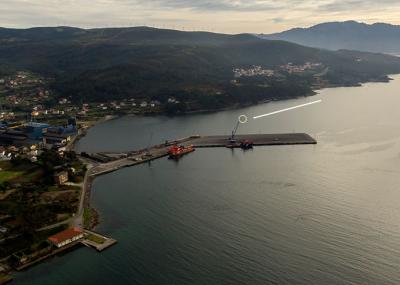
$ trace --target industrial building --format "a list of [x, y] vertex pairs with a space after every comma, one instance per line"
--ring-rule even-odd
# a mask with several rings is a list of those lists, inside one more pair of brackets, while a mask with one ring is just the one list
[[8, 122], [1, 122], [0, 127], [0, 145], [4, 145], [8, 146], [12, 145], [16, 147], [38, 145], [43, 145], [50, 148], [54, 145], [61, 146], [65, 146], [71, 139], [77, 135], [76, 119], [71, 117], [68, 121], [68, 125], [59, 127], [53, 127], [45, 123], [29, 122], [22, 126], [14, 127], [9, 127]]
[[32, 122], [28, 122], [24, 127], [22, 127], [24, 131], [27, 135], [29, 139], [36, 140], [40, 140], [47, 131], [47, 130], [50, 126], [49, 124], [43, 123]]
[[43, 137], [43, 141], [44, 145], [58, 145], [62, 146], [66, 145], [70, 140], [71, 142], [71, 135], [64, 133], [45, 133]]

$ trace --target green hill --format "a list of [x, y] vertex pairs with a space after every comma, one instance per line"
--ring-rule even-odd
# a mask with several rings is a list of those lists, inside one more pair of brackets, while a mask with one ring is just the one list
[[[280, 99], [308, 95], [311, 91], [311, 86], [316, 83], [316, 76], [320, 71], [291, 74], [279, 71], [280, 66], [289, 63], [296, 65], [303, 65], [308, 62], [321, 64], [324, 68], [318, 80], [327, 84], [348, 85], [374, 80], [383, 80], [387, 74], [400, 73], [400, 58], [384, 55], [351, 51], [332, 51], [310, 48], [286, 42], [265, 40], [248, 34], [230, 35], [201, 32], [187, 32], [140, 27], [130, 28], [91, 29], [87, 30], [67, 27], [56, 28], [8, 29], [0, 29], [0, 71], [29, 70], [53, 78], [52, 87], [59, 96], [70, 97], [76, 102], [89, 101], [106, 101], [127, 98], [166, 100], [170, 95], [187, 102], [192, 102], [193, 109], [208, 107], [220, 107], [236, 103], [248, 103], [268, 99]], [[277, 76], [269, 77], [256, 76], [238, 79], [236, 84], [232, 84], [234, 68], [250, 68], [255, 65], [268, 69], [277, 70]]]

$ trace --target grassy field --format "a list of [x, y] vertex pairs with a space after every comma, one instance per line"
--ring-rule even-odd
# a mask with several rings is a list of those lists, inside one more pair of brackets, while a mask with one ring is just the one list
[[94, 242], [99, 244], [103, 244], [105, 241], [105, 239], [96, 235], [91, 234], [87, 236], [86, 239], [87, 239]]
[[22, 176], [25, 173], [22, 171], [11, 171], [4, 170], [0, 171], [0, 183], [4, 183], [4, 182], [12, 180], [17, 178], [18, 177]]
[[[7, 216], [6, 220], [2, 221], [2, 225], [8, 230], [4, 236], [15, 237], [0, 244], [0, 258], [5, 257], [17, 252], [25, 252], [40, 253], [40, 249], [37, 245], [45, 242], [48, 236], [56, 232], [60, 231], [60, 227], [55, 231], [38, 231], [36, 230], [71, 218], [78, 208], [81, 186], [76, 184], [56, 185], [53, 178], [53, 173], [59, 169], [67, 171], [71, 168], [74, 168], [74, 172], [70, 174], [71, 181], [80, 180], [85, 173], [85, 167], [76, 157], [73, 153], [66, 153], [61, 157], [56, 152], [48, 151], [44, 151], [39, 157], [38, 162], [34, 163], [30, 161], [22, 154], [17, 158], [10, 161], [0, 161], [0, 216]], [[93, 217], [93, 213], [89, 210], [86, 215], [89, 220]]]
[[91, 209], [89, 208], [84, 208], [83, 217], [84, 228], [85, 226], [86, 228], [89, 224], [92, 216]]
[[13, 166], [9, 161], [0, 161], [0, 184], [6, 182], [24, 183], [29, 182], [33, 182], [42, 175], [42, 171], [37, 167], [30, 165], [26, 165], [24, 164], [17, 167]]

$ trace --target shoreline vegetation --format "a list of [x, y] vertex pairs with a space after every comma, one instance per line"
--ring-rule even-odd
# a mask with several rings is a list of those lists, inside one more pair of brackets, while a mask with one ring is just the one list
[[208, 108], [193, 110], [185, 111], [177, 113], [170, 113], [164, 110], [160, 110], [151, 112], [136, 113], [124, 112], [119, 112], [119, 114], [114, 113], [111, 115], [106, 115], [97, 120], [94, 125], [90, 124], [90, 128], [96, 125], [106, 121], [116, 119], [127, 116], [155, 116], [159, 115], [172, 116], [184, 116], [194, 114], [200, 114], [233, 110], [274, 102], [284, 101], [289, 100], [310, 97], [317, 95], [319, 90], [330, 88], [355, 87], [361, 87], [365, 84], [372, 83], [388, 83], [394, 79], [389, 76], [395, 75], [397, 74], [391, 74], [383, 77], [373, 78], [365, 82], [360, 82], [348, 84], [338, 84], [324, 83], [319, 85], [313, 86], [311, 90], [305, 94], [293, 97], [283, 98], [277, 98], [261, 100], [256, 102], [238, 103], [222, 107], [216, 108]]
[[[80, 129], [78, 135], [66, 145], [64, 155], [60, 156], [53, 150], [44, 150], [37, 162], [33, 162], [21, 155], [14, 157], [9, 161], [1, 161], [0, 184], [0, 198], [2, 202], [2, 210], [10, 209], [10, 216], [0, 216], [1, 220], [8, 223], [2, 228], [4, 238], [0, 238], [2, 244], [0, 262], [0, 285], [9, 282], [13, 279], [11, 273], [15, 270], [19, 271], [34, 265], [65, 250], [54, 249], [47, 240], [49, 236], [56, 234], [78, 224], [80, 212], [80, 198], [85, 192], [86, 185], [84, 179], [87, 172], [87, 163], [81, 160], [74, 151], [76, 142], [85, 135], [88, 128], [103, 122], [116, 118], [116, 116], [106, 116], [97, 120], [86, 121], [87, 128]], [[88, 208], [84, 228], [93, 229], [98, 223], [98, 213], [93, 209]], [[63, 171], [68, 173], [69, 179], [68, 183], [62, 184], [56, 184], [53, 178], [55, 174]], [[18, 215], [13, 227], [8, 227], [12, 215]], [[15, 223], [22, 224], [16, 227]], [[41, 211], [36, 211], [39, 206]]]

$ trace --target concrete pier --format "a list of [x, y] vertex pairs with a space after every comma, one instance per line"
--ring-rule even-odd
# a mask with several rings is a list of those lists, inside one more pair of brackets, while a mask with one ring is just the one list
[[[198, 148], [225, 147], [230, 143], [229, 136], [218, 135], [214, 136], [201, 136], [197, 135], [173, 141], [165, 144], [156, 145], [148, 149], [127, 152], [125, 153], [104, 153], [85, 154], [85, 157], [91, 159], [97, 163], [90, 171], [89, 176], [93, 177], [98, 176], [118, 170], [122, 168], [129, 167], [147, 162], [167, 156], [170, 148], [172, 144], [187, 145], [192, 145]], [[315, 144], [318, 142], [309, 135], [304, 133], [292, 133], [288, 134], [258, 134], [236, 135], [234, 139], [238, 142], [245, 140], [251, 140], [255, 146], [293, 145], [310, 144]], [[99, 161], [99, 157], [105, 158]]]
[[[288, 145], [311, 144], [317, 144], [316, 140], [309, 135], [304, 133], [292, 133], [288, 134], [259, 134], [237, 135], [235, 136], [235, 140], [239, 142], [245, 140], [249, 140], [253, 142], [254, 146], [261, 146], [284, 145]], [[196, 147], [225, 147], [229, 142], [229, 138], [226, 136], [205, 136], [189, 141]]]
[[95, 232], [94, 231], [84, 230], [85, 236], [81, 241], [81, 243], [87, 246], [94, 248], [98, 251], [100, 252], [108, 248], [117, 243], [117, 241], [116, 240], [105, 236]]

